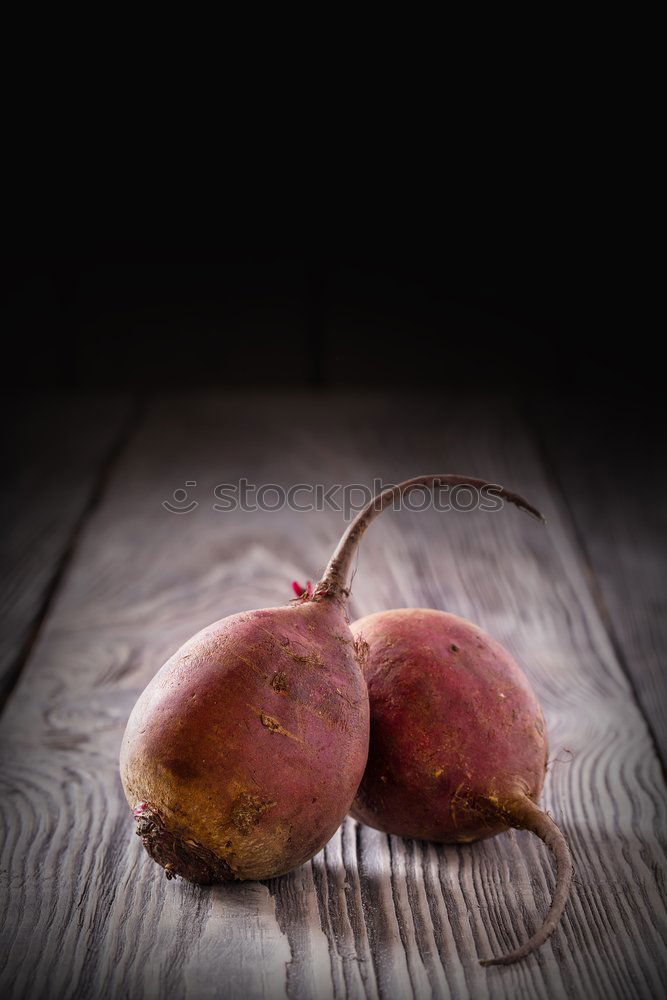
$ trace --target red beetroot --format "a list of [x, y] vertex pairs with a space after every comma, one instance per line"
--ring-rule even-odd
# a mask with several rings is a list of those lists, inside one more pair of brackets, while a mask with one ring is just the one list
[[[350, 569], [360, 537], [373, 518], [397, 497], [417, 488], [464, 485], [480, 488], [490, 485], [466, 476], [424, 476], [385, 491], [362, 511], [349, 526], [314, 592], [307, 588], [292, 605], [231, 615], [196, 634], [161, 668], [140, 697], [130, 716], [121, 749], [121, 779], [145, 848], [170, 876], [179, 875], [196, 882], [265, 878], [283, 873], [309, 859], [327, 842], [351, 806], [366, 763], [369, 734], [368, 695], [346, 614]], [[498, 487], [496, 494], [536, 514], [524, 500]]]
[[351, 814], [374, 828], [393, 834], [448, 843], [466, 843], [489, 837], [513, 827], [528, 829], [542, 839], [554, 853], [558, 869], [557, 885], [548, 918], [540, 930], [517, 951], [481, 964], [509, 964], [531, 953], [553, 932], [565, 905], [573, 871], [567, 843], [553, 821], [537, 805], [547, 765], [547, 737], [542, 711], [528, 681], [506, 650], [477, 626], [457, 616], [436, 610], [403, 609], [373, 614], [354, 623], [351, 630], [365, 651], [364, 672], [368, 685], [371, 713], [371, 736], [368, 762]]

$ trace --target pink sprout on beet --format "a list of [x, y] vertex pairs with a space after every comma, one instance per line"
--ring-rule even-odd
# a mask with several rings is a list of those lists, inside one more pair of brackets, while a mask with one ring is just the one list
[[133, 815], [140, 816], [147, 806], [147, 802], [140, 802], [133, 808]]
[[305, 588], [300, 585], [297, 581], [292, 581], [292, 587], [297, 597], [301, 597], [305, 594], [309, 599], [312, 595], [313, 591], [312, 583], [309, 579], [306, 584]]

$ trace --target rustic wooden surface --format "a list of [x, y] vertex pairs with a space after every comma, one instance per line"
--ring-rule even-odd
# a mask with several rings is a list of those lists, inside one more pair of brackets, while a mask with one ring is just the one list
[[53, 395], [31, 401], [18, 397], [3, 399], [0, 409], [2, 436], [0, 515], [0, 618], [4, 624], [0, 638], [0, 704], [29, 656], [31, 645], [76, 541], [77, 533], [104, 487], [106, 468], [116, 447], [123, 444], [125, 423], [131, 415], [130, 401], [115, 397], [98, 399], [91, 397], [74, 400]]
[[662, 763], [667, 768], [667, 685], [664, 678], [667, 649], [667, 468], [665, 461], [660, 401], [648, 400], [638, 408], [636, 402], [629, 412], [606, 404], [598, 407], [571, 404], [564, 416], [560, 406], [557, 422], [553, 421], [553, 407], [545, 401], [537, 408], [545, 462], [552, 472], [554, 486], [570, 516], [598, 608], [650, 726]]
[[[666, 990], [665, 784], [646, 716], [651, 695], [635, 698], [643, 648], [611, 634], [580, 542], [576, 508], [566, 506], [535, 430], [508, 402], [343, 397], [224, 396], [154, 400], [128, 437], [115, 423], [98, 456], [98, 494], [86, 512], [2, 717], [2, 939], [0, 989], [3, 997], [272, 998], [656, 997]], [[543, 800], [570, 839], [577, 871], [570, 904], [556, 934], [539, 953], [515, 967], [483, 969], [476, 959], [516, 946], [539, 923], [554, 883], [546, 850], [526, 834], [512, 833], [466, 848], [446, 848], [382, 835], [348, 820], [312, 863], [278, 880], [205, 888], [165, 879], [135, 838], [117, 774], [117, 756], [124, 725], [136, 696], [166, 657], [197, 628], [236, 610], [286, 602], [291, 578], [317, 577], [343, 525], [336, 512], [215, 512], [212, 490], [217, 483], [371, 483], [375, 475], [389, 482], [427, 471], [461, 471], [489, 477], [520, 490], [548, 514], [547, 529], [513, 509], [491, 513], [386, 512], [365, 537], [353, 586], [352, 617], [387, 607], [418, 605], [445, 608], [475, 620], [507, 646], [524, 666], [545, 708], [553, 758]], [[189, 479], [199, 507], [187, 514], [171, 514], [161, 506]], [[650, 623], [655, 579], [634, 597]], [[619, 493], [603, 498], [614, 523], [624, 523]]]

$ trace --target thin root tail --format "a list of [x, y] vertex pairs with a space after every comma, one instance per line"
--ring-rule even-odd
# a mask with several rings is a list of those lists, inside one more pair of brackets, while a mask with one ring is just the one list
[[573, 875], [573, 866], [570, 851], [564, 836], [549, 815], [528, 798], [523, 798], [502, 811], [512, 827], [529, 830], [537, 836], [549, 847], [555, 858], [557, 867], [556, 886], [548, 914], [540, 929], [523, 945], [510, 953], [480, 961], [481, 966], [508, 965], [523, 959], [541, 946], [555, 930], [567, 902]]

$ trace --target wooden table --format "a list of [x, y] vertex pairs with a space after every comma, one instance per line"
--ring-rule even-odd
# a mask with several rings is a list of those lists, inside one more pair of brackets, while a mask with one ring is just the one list
[[[2, 722], [2, 939], [0, 993], [3, 997], [254, 998], [639, 997], [666, 995], [665, 761], [667, 703], [660, 675], [667, 649], [664, 498], [613, 478], [607, 452], [613, 432], [582, 426], [571, 412], [555, 423], [548, 401], [525, 413], [511, 401], [381, 395], [261, 396], [220, 394], [164, 397], [140, 405], [124, 399], [48, 400], [11, 410], [15, 445], [5, 464], [1, 668], [6, 700]], [[558, 931], [539, 953], [515, 967], [483, 969], [476, 959], [517, 946], [541, 920], [554, 884], [547, 851], [526, 833], [511, 833], [468, 848], [442, 847], [383, 835], [348, 820], [313, 862], [279, 879], [206, 888], [168, 880], [140, 848], [119, 781], [116, 761], [124, 725], [136, 697], [166, 657], [198, 628], [233, 611], [287, 602], [292, 579], [317, 578], [343, 526], [342, 514], [331, 511], [215, 511], [213, 489], [218, 483], [369, 483], [437, 471], [458, 471], [492, 478], [524, 493], [549, 516], [547, 528], [517, 512], [386, 512], [365, 537], [353, 587], [352, 616], [408, 605], [447, 609], [474, 620], [498, 638], [524, 666], [545, 708], [553, 750], [543, 800], [569, 838], [577, 869], [571, 900]], [[174, 515], [161, 505], [188, 481], [196, 510]], [[612, 443], [620, 452], [634, 444], [617, 436]]]

